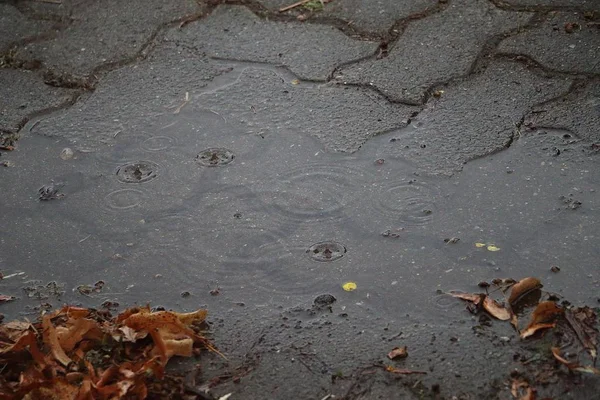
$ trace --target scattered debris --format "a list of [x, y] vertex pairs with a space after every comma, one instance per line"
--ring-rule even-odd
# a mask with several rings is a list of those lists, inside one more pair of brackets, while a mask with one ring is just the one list
[[445, 243], [450, 244], [455, 244], [459, 242], [460, 240], [461, 239], [456, 237], [453, 237], [449, 238], [445, 238], [444, 241]]
[[519, 376], [513, 378], [511, 386], [511, 393], [514, 398], [520, 400], [535, 400], [535, 389], [531, 388], [527, 380]]
[[65, 194], [59, 193], [59, 190], [65, 185], [60, 183], [55, 184], [45, 185], [38, 190], [39, 200], [44, 201], [54, 200], [57, 199], [61, 199], [65, 197]]
[[405, 369], [401, 369], [395, 368], [391, 366], [387, 366], [386, 365], [385, 370], [392, 373], [401, 375], [418, 374], [427, 374], [427, 372], [423, 371], [418, 371]]
[[69, 160], [73, 158], [74, 157], [74, 153], [72, 149], [68, 148], [64, 148], [61, 152], [60, 154], [60, 158], [63, 160]]
[[388, 354], [387, 357], [392, 360], [395, 359], [405, 358], [408, 356], [407, 347], [408, 346], [404, 346], [402, 347], [396, 347], [391, 350]]
[[27, 398], [70, 399], [96, 399], [155, 398], [153, 379], [164, 379], [166, 363], [174, 356], [190, 357], [204, 348], [219, 353], [207, 339], [199, 334], [199, 330], [207, 315], [206, 309], [186, 314], [165, 311], [151, 312], [149, 307], [137, 307], [128, 309], [114, 318], [108, 313], [82, 308], [65, 306], [60, 310], [43, 315], [40, 322], [34, 323], [16, 321], [0, 325], [0, 362], [4, 365], [0, 381], [0, 398], [7, 399]]
[[101, 280], [92, 285], [80, 285], [75, 289], [81, 294], [87, 296], [89, 296], [94, 293], [100, 293], [103, 288], [105, 284], [105, 282]]
[[338, 300], [333, 295], [329, 294], [323, 294], [318, 296], [314, 299], [313, 305], [314, 303], [313, 307], [320, 308], [329, 307]]
[[440, 98], [443, 95], [444, 91], [442, 90], [438, 90], [434, 91], [432, 95], [436, 98]]
[[376, 161], [375, 159], [375, 164], [378, 165], [383, 165], [385, 163], [385, 159], [377, 159]]
[[16, 298], [14, 296], [4, 295], [0, 294], [0, 303], [9, 302], [14, 301]]
[[[381, 236], [386, 237], [388, 237], [396, 239], [401, 237], [400, 234], [401, 233], [396, 232], [399, 230], [393, 231], [388, 229], [388, 230], [385, 231], [381, 233]], [[404, 229], [399, 229], [402, 230]]]
[[569, 22], [565, 24], [564, 28], [566, 33], [572, 33], [576, 30], [581, 30], [581, 26], [577, 23]]
[[549, 269], [554, 273], [558, 273], [560, 270], [561, 269], [557, 266], [553, 266]]
[[578, 372], [588, 373], [598, 375], [600, 375], [600, 370], [590, 366], [583, 366], [575, 362], [571, 362], [567, 360], [560, 355], [560, 348], [554, 346], [551, 350], [554, 358], [564, 365], [570, 370]]

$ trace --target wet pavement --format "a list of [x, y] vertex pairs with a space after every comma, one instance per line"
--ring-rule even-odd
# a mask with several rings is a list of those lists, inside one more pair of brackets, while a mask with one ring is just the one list
[[[447, 291], [475, 292], [480, 281], [535, 276], [544, 282], [544, 289], [576, 305], [598, 306], [600, 290], [600, 158], [600, 8], [595, 1], [543, 0], [516, 1], [446, 0], [377, 1], [337, 0], [279, 13], [277, 9], [293, 2], [276, 0], [228, 2], [210, 1], [136, 2], [67, 0], [60, 2], [0, 1], [0, 129], [3, 148], [0, 157], [0, 293], [18, 297], [0, 306], [5, 318], [33, 317], [41, 310], [66, 303], [117, 309], [139, 303], [186, 312], [207, 306], [213, 340], [229, 361], [209, 354], [202, 359], [205, 378], [223, 377], [213, 389], [214, 397], [232, 392], [232, 399], [416, 398], [510, 399], [510, 374], [514, 369], [527, 373], [518, 355], [535, 353], [539, 344], [522, 340], [508, 324], [475, 329], [481, 321]], [[557, 382], [538, 386], [539, 397], [590, 399], [598, 393], [598, 378], [563, 374]], [[428, 374], [396, 377], [376, 367], [393, 347], [408, 345], [409, 357], [393, 364]]]

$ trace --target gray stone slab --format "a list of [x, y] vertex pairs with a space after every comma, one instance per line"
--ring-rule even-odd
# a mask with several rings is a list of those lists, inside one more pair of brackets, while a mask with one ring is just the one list
[[467, 74], [472, 66], [486, 41], [493, 36], [521, 26], [529, 20], [531, 14], [503, 11], [496, 8], [491, 3], [471, 0], [460, 0], [452, 3], [446, 11], [411, 23], [390, 52], [388, 57], [378, 60], [372, 59], [343, 68], [340, 74], [335, 77], [339, 82], [374, 85], [393, 100], [415, 103], [422, 102], [424, 93], [431, 85]]
[[411, 160], [428, 172], [447, 174], [460, 170], [465, 162], [488, 155], [505, 148], [512, 140], [517, 125], [526, 113], [535, 105], [543, 101], [551, 99], [567, 91], [571, 80], [551, 80], [537, 76], [518, 63], [497, 62], [490, 65], [484, 73], [454, 86], [447, 87], [439, 99], [430, 101], [413, 123], [411, 128], [390, 135], [391, 140], [383, 151], [398, 157]]
[[30, 20], [17, 9], [13, 5], [0, 3], [0, 53], [8, 50], [12, 43], [29, 38], [33, 37], [46, 31], [53, 25], [48, 21], [38, 21]]
[[[508, 38], [499, 44], [498, 51], [507, 53], [528, 55], [548, 68], [561, 71], [591, 73], [600, 73], [600, 29], [597, 22], [588, 21], [581, 13], [552, 13], [545, 22], [538, 27]], [[578, 24], [569, 27], [566, 24]], [[567, 33], [570, 27], [572, 33]]]
[[563, 7], [576, 7], [583, 10], [590, 10], [599, 9], [600, 7], [596, 0], [503, 0], [502, 2], [508, 5], [516, 7], [554, 7], [558, 8]]
[[0, 112], [0, 131], [9, 132], [16, 132], [29, 115], [37, 113], [37, 112], [59, 106], [71, 99], [74, 94], [73, 90], [52, 87], [44, 84], [43, 79], [33, 72], [8, 69], [0, 69]]
[[548, 128], [565, 129], [574, 133], [581, 138], [595, 143], [600, 142], [600, 83], [596, 82], [571, 93], [564, 98], [536, 107], [525, 119], [525, 125], [532, 128]]
[[[336, 0], [326, 4], [322, 10], [315, 13], [314, 17], [330, 17], [339, 18], [349, 23], [360, 30], [380, 34], [385, 34], [394, 24], [397, 21], [422, 12], [438, 3], [438, 0], [407, 0], [403, 1], [391, 0]], [[261, 4], [273, 11], [277, 11], [281, 8], [294, 3], [294, 1], [286, 0], [260, 0]], [[306, 9], [299, 7], [289, 11], [295, 14], [306, 13]]]
[[244, 6], [220, 6], [207, 18], [190, 24], [180, 31], [172, 31], [168, 38], [174, 41], [200, 49], [212, 57], [227, 59], [271, 63], [286, 66], [301, 78], [312, 80], [325, 80], [338, 65], [372, 55], [378, 47], [377, 43], [354, 40], [348, 37], [334, 27], [321, 25], [283, 22], [273, 22], [260, 19]]
[[111, 72], [101, 80], [93, 93], [86, 98], [81, 100], [65, 111], [39, 121], [31, 132], [42, 135], [68, 139], [80, 147], [91, 149], [115, 142], [115, 137], [135, 134], [141, 125], [150, 117], [158, 114], [171, 112], [184, 101], [186, 92], [195, 92], [206, 86], [210, 80], [223, 71], [212, 65], [204, 58], [189, 50], [178, 48], [174, 45], [160, 46], [149, 58], [138, 64], [126, 66]]
[[80, 76], [90, 75], [99, 65], [131, 59], [146, 45], [160, 26], [167, 23], [201, 11], [201, 7], [192, 0], [182, 0], [172, 1], [150, 0], [143, 2], [125, 2], [117, 0], [82, 1], [74, 6], [71, 17], [73, 21], [69, 27], [57, 33], [56, 37], [46, 41], [29, 44], [18, 52], [17, 57], [25, 59], [37, 59], [43, 61], [46, 66], [59, 72]]

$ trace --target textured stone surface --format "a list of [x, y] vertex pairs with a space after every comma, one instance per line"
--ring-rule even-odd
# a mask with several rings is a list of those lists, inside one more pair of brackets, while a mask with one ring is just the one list
[[[598, 21], [591, 21], [583, 17], [582, 13], [556, 13], [550, 15], [548, 19], [538, 27], [508, 38], [499, 44], [498, 51], [508, 53], [528, 55], [546, 67], [556, 70], [573, 72], [600, 73], [600, 28]], [[569, 28], [566, 24], [577, 24]], [[572, 33], [567, 33], [568, 29], [572, 29]]]
[[245, 7], [235, 6], [230, 7], [220, 6], [208, 18], [190, 24], [180, 31], [171, 31], [169, 38], [177, 42], [200, 49], [212, 57], [248, 61], [272, 63], [286, 66], [301, 78], [313, 80], [325, 80], [338, 65], [369, 56], [375, 52], [378, 46], [376, 43], [355, 40], [351, 39], [335, 28], [329, 26], [310, 24], [274, 22], [262, 20], [257, 17]]
[[74, 94], [72, 90], [51, 87], [45, 84], [41, 77], [31, 72], [6, 69], [0, 69], [0, 111], [0, 131], [9, 132], [16, 132], [21, 126], [26, 117], [39, 111], [59, 106], [63, 104], [71, 98]]
[[200, 12], [202, 8], [191, 0], [180, 0], [172, 1], [150, 0], [146, 2], [125, 2], [117, 0], [103, 0], [101, 1], [84, 1], [74, 6], [71, 17], [73, 21], [69, 27], [57, 33], [56, 37], [46, 41], [32, 43], [20, 50], [17, 55], [20, 59], [40, 59], [46, 66], [59, 72], [66, 72], [78, 76], [90, 75], [95, 69], [103, 64], [131, 59], [145, 46], [161, 25]]
[[[330, 17], [339, 18], [350, 23], [353, 26], [363, 31], [381, 34], [386, 33], [394, 24], [398, 20], [403, 19], [415, 14], [420, 13], [437, 4], [438, 0], [410, 0], [404, 1], [370, 0], [339, 0], [324, 4], [324, 9], [315, 13], [314, 17]], [[271, 10], [276, 11], [283, 7], [293, 3], [288, 0], [260, 0], [260, 3]], [[300, 13], [308, 11], [301, 7], [293, 9], [293, 13]]]
[[374, 85], [393, 100], [417, 103], [421, 102], [425, 91], [433, 84], [467, 74], [486, 41], [493, 36], [521, 26], [529, 20], [531, 14], [501, 11], [488, 2], [469, 0], [463, 0], [452, 3], [447, 10], [418, 21], [412, 22], [391, 50], [388, 57], [378, 60], [369, 60], [344, 68], [336, 79], [341, 82], [368, 84]]
[[170, 112], [177, 106], [184, 101], [186, 92], [192, 92], [206, 86], [211, 79], [220, 74], [220, 71], [203, 58], [188, 50], [169, 45], [156, 50], [149, 58], [140, 64], [123, 67], [108, 74], [93, 93], [84, 101], [79, 102], [64, 112], [45, 119], [35, 126], [32, 132], [48, 136], [66, 138], [85, 147], [93, 147], [103, 143], [112, 143], [116, 132], [123, 136], [135, 132], [136, 128], [152, 115]]
[[13, 43], [24, 39], [33, 37], [48, 30], [52, 25], [52, 23], [48, 21], [36, 21], [30, 20], [12, 5], [8, 4], [0, 3], [0, 53], [6, 51]]
[[502, 3], [510, 5], [516, 7], [544, 7], [549, 8], [574, 7], [585, 10], [598, 10], [600, 7], [596, 0], [502, 0]]
[[592, 142], [600, 142], [600, 83], [596, 82], [589, 85], [581, 89], [577, 90], [558, 100], [535, 107], [532, 113], [528, 115], [525, 121], [525, 125], [534, 128], [551, 128], [566, 129], [574, 133], [579, 137]]
[[484, 73], [460, 84], [446, 88], [440, 99], [429, 102], [425, 110], [420, 113], [414, 124], [415, 129], [405, 132], [401, 131], [391, 136], [396, 141], [390, 142], [389, 147], [393, 155], [412, 160], [424, 169], [436, 173], [449, 173], [461, 169], [465, 162], [503, 149], [510, 143], [515, 132], [516, 126], [527, 112], [536, 104], [553, 98], [567, 91], [570, 84], [570, 80], [554, 80], [544, 79], [528, 71], [522, 65], [506, 62], [499, 62], [491, 65]]

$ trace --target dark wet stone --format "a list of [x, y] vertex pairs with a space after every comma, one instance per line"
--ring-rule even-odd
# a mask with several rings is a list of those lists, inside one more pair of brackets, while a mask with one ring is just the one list
[[28, 38], [34, 37], [48, 30], [52, 27], [53, 23], [49, 21], [42, 21], [29, 19], [18, 10], [15, 6], [4, 3], [0, 3], [0, 54], [9, 49], [10, 45]]
[[227, 149], [223, 148], [209, 148], [199, 153], [196, 158], [196, 162], [204, 166], [212, 167], [221, 166], [231, 163], [234, 160], [235, 156], [233, 152]]
[[104, 1], [86, 0], [73, 5], [70, 16], [73, 21], [68, 27], [47, 40], [28, 44], [18, 51], [16, 56], [20, 59], [39, 59], [48, 67], [56, 71], [82, 76], [90, 75], [95, 69], [103, 64], [128, 60], [141, 51], [161, 25], [189, 15], [194, 15], [202, 12], [202, 8], [197, 2], [150, 0], [143, 2], [125, 2], [118, 0], [108, 0]]
[[[179, 43], [199, 48], [210, 56], [227, 59], [282, 64], [286, 66], [301, 78], [313, 80], [325, 80], [338, 65], [371, 55], [376, 51], [378, 44], [374, 42], [359, 41], [351, 39], [334, 27], [323, 25], [276, 22], [260, 19], [247, 8], [239, 6], [219, 6], [208, 18], [191, 23], [184, 30], [170, 32], [169, 39]], [[205, 40], [208, 36], [212, 40]]]
[[[500, 52], [506, 53], [527, 55], [548, 68], [561, 71], [591, 73], [600, 73], [600, 52], [598, 48], [598, 39], [600, 32], [597, 21], [587, 21], [581, 13], [564, 13], [551, 13], [546, 21], [535, 28], [531, 29], [510, 37], [501, 42], [498, 48]], [[572, 28], [572, 33], [565, 32], [564, 27], [570, 25], [578, 24], [579, 29]]]
[[[490, 2], [458, 0], [444, 11], [420, 20], [411, 22], [390, 52], [389, 56], [380, 60], [371, 59], [345, 67], [334, 78], [341, 83], [356, 83], [374, 85], [393, 100], [415, 103], [422, 102], [426, 91], [431, 85], [467, 74], [478, 56], [485, 42], [493, 36], [525, 24], [532, 14], [503, 11], [497, 8]], [[483, 19], [487, 22], [473, 25], [472, 21]]]
[[314, 306], [319, 307], [326, 307], [332, 305], [337, 300], [333, 295], [329, 294], [324, 294], [317, 296], [314, 300]]
[[46, 85], [41, 77], [32, 72], [26, 71], [0, 68], [0, 111], [0, 131], [11, 132], [17, 132], [29, 115], [33, 114], [42, 110], [59, 106], [66, 103], [75, 95], [76, 91], [68, 89], [57, 88]]
[[342, 245], [336, 242], [330, 241], [325, 242], [320, 242], [315, 244], [308, 249], [307, 252], [313, 260], [323, 262], [328, 262], [337, 260], [343, 257], [346, 252], [346, 248]]

